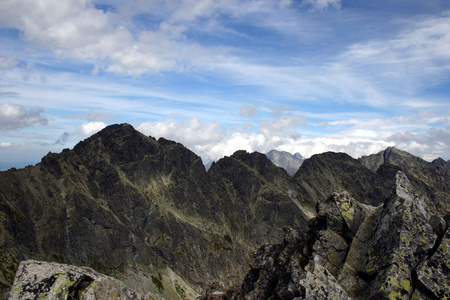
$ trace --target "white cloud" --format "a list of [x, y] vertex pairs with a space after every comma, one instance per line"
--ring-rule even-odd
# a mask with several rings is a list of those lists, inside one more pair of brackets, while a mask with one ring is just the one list
[[226, 134], [226, 130], [223, 126], [216, 122], [204, 123], [197, 118], [186, 119], [188, 120], [177, 121], [173, 119], [169, 119], [163, 122], [148, 122], [142, 123], [136, 128], [145, 134], [153, 136], [157, 138], [162, 137], [180, 142], [189, 147], [201, 147], [219, 142], [223, 139]]
[[45, 125], [48, 123], [48, 119], [43, 115], [42, 109], [35, 107], [29, 109], [17, 104], [9, 103], [5, 103], [0, 106], [0, 130], [12, 130], [19, 129], [36, 125]]
[[[223, 13], [235, 18], [241, 18], [249, 15], [258, 16], [262, 14], [273, 15], [274, 9], [287, 7], [290, 2], [243, 1], [213, 1], [209, 0], [191, 1], [146, 1], [118, 3], [117, 9], [104, 12], [96, 8], [90, 0], [65, 1], [51, 0], [43, 1], [25, 0], [21, 1], [5, 0], [0, 3], [0, 26], [19, 29], [25, 42], [51, 50], [60, 58], [73, 57], [102, 65], [102, 70], [120, 75], [138, 76], [144, 73], [153, 73], [163, 71], [178, 71], [218, 61], [216, 57], [227, 53], [225, 47], [207, 47], [187, 38], [186, 33], [191, 29], [205, 32], [204, 22], [211, 24], [210, 33], [215, 33], [221, 25], [215, 21], [217, 15]], [[134, 17], [146, 14], [150, 15], [159, 21], [149, 26], [136, 23]], [[101, 69], [97, 66], [91, 71], [96, 75]]]
[[8, 147], [11, 147], [12, 145], [12, 143], [10, 142], [1, 142], [0, 145], [0, 147], [6, 147], [4, 148]]
[[425, 159], [433, 159], [439, 157], [443, 157], [447, 158], [450, 157], [450, 128], [432, 128], [426, 131], [417, 133], [407, 131], [394, 134], [387, 139], [394, 143], [399, 148], [424, 158]]
[[[89, 136], [103, 129], [108, 125], [103, 122], [93, 121], [92, 121], [90, 122], [89, 122], [82, 124], [80, 130], [81, 134], [85, 136]], [[66, 133], [62, 136], [64, 138], [64, 142], [67, 138], [68, 136]]]
[[[256, 151], [265, 153], [273, 149], [288, 151], [292, 153], [299, 152], [305, 157], [309, 157], [314, 154], [329, 151], [346, 152], [355, 157], [378, 152], [389, 146], [394, 146], [393, 142], [354, 136], [348, 137], [344, 134], [339, 136], [321, 137], [313, 137], [295, 136], [293, 128], [304, 120], [294, 117], [290, 119], [286, 118], [269, 121], [262, 121], [258, 132], [249, 133], [238, 131], [227, 130], [220, 128], [218, 135], [216, 131], [218, 124], [214, 123], [203, 123], [196, 119], [182, 120], [184, 121], [169, 120], [162, 122], [151, 122], [143, 123], [136, 128], [147, 135], [153, 136], [157, 138], [162, 137], [174, 140], [181, 143], [202, 157], [204, 162], [215, 160], [231, 155], [237, 150]], [[272, 124], [273, 128], [269, 129]]]
[[[421, 116], [399, 117], [388, 119], [353, 119], [348, 121], [332, 121], [325, 124], [335, 133], [329, 134], [301, 134], [305, 120], [298, 116], [285, 116], [275, 119], [261, 120], [256, 131], [252, 132], [245, 131], [246, 122], [239, 127], [227, 130], [215, 122], [205, 123], [196, 118], [178, 121], [171, 119], [161, 122], [148, 122], [140, 124], [137, 129], [147, 135], [171, 139], [181, 143], [202, 157], [204, 161], [217, 160], [224, 156], [228, 156], [238, 150], [255, 151], [265, 153], [273, 149], [283, 150], [293, 153], [298, 152], [306, 157], [327, 151], [344, 152], [355, 158], [375, 153], [392, 146], [426, 159], [433, 159], [440, 156], [445, 158], [450, 157], [450, 131], [446, 129], [430, 129], [429, 124], [430, 120], [436, 119], [436, 114], [431, 112], [421, 112]], [[419, 125], [417, 120], [421, 120]]]
[[[271, 28], [285, 34], [303, 34], [301, 30], [296, 30], [299, 18], [294, 16], [290, 10], [291, 0], [276, 1], [206, 0], [161, 1], [157, 0], [125, 1], [116, 3], [116, 9], [103, 11], [95, 8], [93, 1], [87, 0], [66, 1], [50, 0], [44, 1], [24, 0], [20, 1], [6, 0], [0, 2], [0, 26], [19, 29], [25, 42], [53, 51], [60, 58], [73, 57], [103, 66], [102, 70], [120, 75], [138, 76], [145, 73], [153, 73], [163, 71], [178, 71], [217, 62], [219, 57], [227, 53], [232, 47], [202, 45], [189, 38], [189, 33], [202, 32], [215, 35], [225, 32], [240, 36], [244, 33], [238, 32], [218, 21], [219, 15], [224, 15], [236, 21], [244, 21], [260, 27]], [[150, 18], [141, 23], [135, 19], [146, 15]], [[96, 75], [100, 67], [94, 67], [92, 73]], [[328, 0], [326, 6], [332, 5], [332, 1]], [[313, 4], [319, 6], [325, 4]]]

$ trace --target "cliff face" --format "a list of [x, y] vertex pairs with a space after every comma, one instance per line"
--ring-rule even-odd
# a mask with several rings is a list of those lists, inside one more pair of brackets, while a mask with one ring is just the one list
[[379, 153], [360, 158], [359, 161], [373, 171], [383, 176], [392, 178], [392, 173], [400, 170], [406, 174], [418, 191], [429, 198], [430, 202], [428, 204], [432, 210], [439, 212], [449, 211], [450, 207], [450, 164], [442, 159], [437, 159], [430, 163], [420, 158], [414, 156], [406, 152], [391, 147]]
[[338, 153], [329, 152], [321, 154], [313, 155], [310, 159], [306, 159], [293, 178], [305, 189], [308, 198], [312, 199], [315, 202], [325, 199], [334, 192], [341, 190], [346, 190], [362, 203], [377, 205], [382, 203], [384, 199], [388, 196], [391, 185], [389, 181], [384, 177], [369, 169], [357, 160], [344, 153]]
[[[276, 251], [260, 250], [274, 261], [283, 251], [286, 242], [284, 229], [293, 232], [288, 240], [300, 240], [283, 256], [286, 263], [299, 264], [302, 270], [321, 257], [333, 258], [333, 262], [319, 261], [341, 290], [350, 295], [348, 286], [357, 293], [363, 289], [381, 290], [371, 284], [374, 277], [390, 278], [389, 272], [382, 269], [388, 262], [369, 253], [366, 247], [376, 233], [368, 230], [374, 226], [385, 228], [381, 205], [398, 208], [397, 204], [385, 204], [393, 197], [392, 191], [398, 171], [402, 170], [424, 197], [418, 208], [423, 216], [419, 223], [432, 225], [432, 231], [424, 224], [421, 238], [432, 244], [431, 248], [420, 244], [417, 251], [401, 259], [415, 264], [411, 286], [431, 270], [436, 277], [441, 268], [430, 258], [445, 256], [445, 252], [438, 249], [446, 243], [447, 224], [444, 219], [449, 210], [449, 164], [441, 159], [429, 164], [414, 157], [402, 156], [403, 160], [380, 158], [381, 153], [358, 161], [343, 153], [323, 153], [306, 160], [293, 178], [262, 154], [240, 151], [213, 164], [207, 173], [198, 156], [182, 145], [162, 138], [158, 140], [143, 135], [127, 124], [110, 126], [75, 146], [58, 154], [48, 153], [37, 166], [0, 172], [0, 281], [4, 294], [11, 288], [19, 262], [30, 259], [89, 267], [120, 280], [138, 294], [153, 292], [167, 299], [185, 298], [191, 299], [206, 291], [222, 290], [242, 282], [252, 261], [252, 255], [262, 244], [270, 243]], [[370, 258], [363, 269], [358, 269], [349, 258], [355, 251]], [[420, 279], [422, 290], [432, 290], [443, 283]], [[290, 254], [298, 250], [299, 242], [304, 252], [299, 260], [290, 262]], [[393, 226], [407, 222], [398, 213]], [[373, 242], [372, 249], [384, 249], [386, 245]], [[266, 258], [253, 266], [263, 270]], [[247, 283], [244, 291], [252, 291], [255, 284]], [[405, 238], [392, 237], [392, 246]], [[317, 259], [310, 255], [314, 251], [321, 254]], [[390, 232], [379, 231], [380, 239]], [[397, 245], [392, 248], [392, 254], [400, 251]], [[402, 226], [399, 230], [406, 232], [410, 226]], [[259, 278], [254, 270], [252, 280]], [[353, 250], [356, 246], [366, 250]], [[352, 279], [345, 283], [343, 277]], [[316, 272], [311, 264], [310, 272]]]

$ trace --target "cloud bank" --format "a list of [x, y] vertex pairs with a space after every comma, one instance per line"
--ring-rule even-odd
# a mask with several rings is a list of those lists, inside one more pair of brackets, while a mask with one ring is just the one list
[[287, 151], [293, 153], [298, 152], [305, 157], [309, 157], [314, 154], [328, 151], [343, 152], [347, 153], [355, 158], [379, 152], [391, 146], [404, 150], [427, 160], [431, 160], [440, 157], [450, 157], [450, 130], [441, 128], [437, 129], [426, 126], [418, 125], [422, 130], [416, 128], [398, 133], [397, 129], [405, 119], [387, 120], [382, 119], [366, 121], [354, 120], [350, 122], [333, 122], [319, 126], [333, 127], [334, 133], [317, 136], [301, 135], [302, 128], [305, 124], [303, 118], [296, 116], [284, 116], [278, 119], [260, 121], [257, 130], [249, 133], [242, 130], [227, 129], [215, 122], [205, 123], [196, 118], [179, 121], [172, 119], [162, 122], [145, 122], [138, 125], [137, 129], [145, 134], [158, 138], [164, 137], [181, 143], [201, 156], [205, 163], [233, 154], [237, 150], [255, 151], [266, 153], [273, 149]]

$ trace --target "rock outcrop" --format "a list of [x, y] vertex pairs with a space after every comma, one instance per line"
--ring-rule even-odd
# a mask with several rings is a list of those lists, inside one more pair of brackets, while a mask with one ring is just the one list
[[305, 190], [308, 198], [315, 202], [323, 201], [335, 192], [345, 190], [352, 194], [355, 199], [362, 203], [378, 206], [388, 196], [391, 184], [386, 178], [369, 169], [357, 160], [344, 153], [339, 153], [327, 152], [318, 155], [314, 155], [309, 159], [305, 160], [300, 168], [294, 176], [294, 178]]
[[150, 293], [143, 295], [137, 293], [128, 288], [124, 283], [113, 278], [99, 273], [89, 268], [83, 267], [78, 267], [50, 262], [43, 262], [31, 260], [20, 262], [9, 297], [10, 300], [36, 299], [78, 299], [82, 300], [95, 299], [117, 299], [150, 300], [164, 300], [157, 295]]
[[[336, 193], [325, 202], [318, 205], [318, 216], [310, 221], [308, 231], [303, 233], [287, 228], [283, 244], [266, 244], [257, 251], [251, 268], [242, 284], [218, 295], [206, 295], [203, 299], [404, 299], [445, 299], [450, 297], [449, 262], [448, 245], [450, 235], [447, 224], [444, 233], [431, 224], [434, 217], [428, 208], [426, 198], [417, 193], [404, 173], [399, 171], [395, 178], [395, 185], [391, 195], [382, 205], [375, 207], [360, 203], [346, 192]], [[440, 220], [445, 224], [449, 221]]]
[[393, 175], [399, 170], [405, 173], [417, 190], [427, 198], [429, 209], [442, 217], [450, 211], [450, 164], [442, 159], [437, 159], [431, 162], [429, 162], [405, 152], [392, 147], [390, 147], [385, 150], [377, 154], [362, 157], [358, 160], [371, 170], [382, 176], [388, 180], [392, 181]]

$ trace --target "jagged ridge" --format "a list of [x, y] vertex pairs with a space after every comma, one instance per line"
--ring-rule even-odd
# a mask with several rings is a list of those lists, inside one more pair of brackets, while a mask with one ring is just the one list
[[[220, 289], [239, 282], [243, 279], [254, 251], [264, 242], [278, 243], [283, 240], [283, 227], [287, 225], [301, 233], [306, 231], [309, 223], [331, 218], [317, 210], [333, 192], [348, 190], [359, 204], [359, 221], [350, 225], [340, 222], [342, 228], [352, 230], [352, 234], [340, 234], [347, 245], [354, 237], [369, 206], [382, 204], [389, 195], [395, 173], [401, 168], [408, 174], [410, 160], [407, 156], [400, 167], [382, 162], [375, 171], [366, 167], [363, 162], [338, 153], [323, 153], [305, 161], [293, 178], [270, 162], [264, 154], [239, 151], [216, 162], [207, 173], [200, 158], [182, 145], [162, 138], [158, 140], [143, 135], [127, 124], [110, 126], [79, 144], [72, 150], [66, 149], [61, 154], [48, 153], [37, 166], [0, 173], [0, 260], [3, 267], [0, 273], [0, 281], [5, 291], [10, 287], [19, 262], [27, 258], [87, 266], [124, 281], [138, 292], [154, 291], [171, 300], [184, 293], [195, 297], [196, 293], [211, 289]], [[436, 215], [435, 223], [442, 228], [442, 218], [448, 211], [448, 203], [440, 203], [440, 195], [447, 195], [445, 181], [449, 166], [444, 160], [424, 164], [428, 173], [424, 176], [416, 174], [412, 183], [428, 187], [426, 196], [433, 200], [431, 205], [425, 200], [430, 213]], [[444, 180], [431, 180], [433, 174], [442, 174]], [[362, 277], [371, 278], [370, 272]]]

